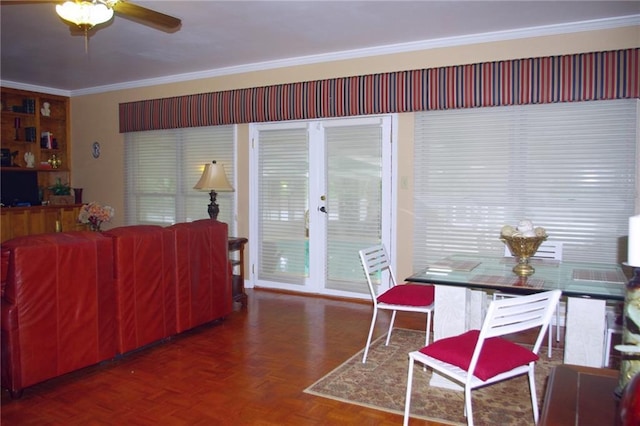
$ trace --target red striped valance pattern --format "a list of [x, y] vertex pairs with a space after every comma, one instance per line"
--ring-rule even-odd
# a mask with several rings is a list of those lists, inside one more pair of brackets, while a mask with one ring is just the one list
[[132, 102], [119, 104], [120, 132], [125, 132], [255, 122], [279, 121], [446, 109], [631, 98], [640, 98], [640, 85], [639, 48], [622, 50], [502, 61], [311, 81]]

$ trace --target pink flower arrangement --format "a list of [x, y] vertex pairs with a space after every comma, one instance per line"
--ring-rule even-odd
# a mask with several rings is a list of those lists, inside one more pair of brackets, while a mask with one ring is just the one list
[[92, 230], [99, 231], [103, 222], [109, 222], [114, 216], [115, 210], [110, 206], [103, 206], [95, 202], [91, 202], [82, 206], [77, 220], [81, 223], [88, 224]]

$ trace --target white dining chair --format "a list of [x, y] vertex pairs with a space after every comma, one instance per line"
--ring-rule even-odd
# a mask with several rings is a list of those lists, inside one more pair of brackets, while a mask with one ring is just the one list
[[[431, 317], [434, 306], [434, 287], [430, 285], [397, 283], [391, 264], [384, 245], [376, 245], [359, 251], [359, 254], [365, 274], [373, 304], [373, 313], [362, 362], [366, 363], [368, 352], [377, 318], [378, 310], [390, 310], [392, 313], [385, 345], [389, 345], [395, 319], [397, 311], [426, 313], [427, 319], [425, 337], [425, 344], [428, 344], [431, 324]], [[378, 295], [379, 285], [374, 282], [379, 279], [381, 272], [387, 270], [391, 281], [391, 287]]]
[[[471, 394], [472, 390], [522, 375], [528, 376], [534, 424], [538, 422], [539, 412], [536, 393], [534, 368], [539, 356], [537, 355], [561, 294], [560, 289], [523, 296], [494, 300], [490, 304], [481, 330], [471, 330], [459, 335], [438, 340], [418, 350], [409, 353], [409, 361], [404, 416], [404, 426], [408, 425], [410, 410], [414, 365], [417, 362], [463, 386], [464, 390], [464, 412], [469, 426], [473, 426], [473, 418]], [[532, 349], [501, 337], [538, 328], [538, 334]], [[426, 399], [429, 395], [420, 395]]]

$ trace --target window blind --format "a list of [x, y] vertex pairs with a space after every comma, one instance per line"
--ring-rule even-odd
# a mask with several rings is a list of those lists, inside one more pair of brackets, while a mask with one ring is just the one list
[[328, 163], [327, 177], [328, 181], [328, 198], [326, 288], [365, 294], [368, 290], [362, 283], [363, 270], [358, 255], [358, 250], [381, 242], [382, 204], [382, 128], [379, 121], [371, 124], [353, 125], [329, 126], [325, 129]]
[[306, 214], [308, 203], [308, 140], [306, 125], [291, 128], [287, 127], [259, 130], [259, 218], [258, 222], [259, 248], [259, 279], [299, 285], [304, 285], [308, 272], [308, 244], [306, 236]]
[[[229, 125], [126, 133], [125, 138], [125, 163], [126, 181], [125, 202], [126, 208], [125, 219], [127, 224], [154, 224], [164, 226], [179, 222], [186, 222], [209, 217], [207, 211], [207, 207], [210, 201], [209, 193], [192, 189], [201, 175], [205, 164], [215, 160], [223, 165], [229, 181], [235, 188], [234, 126]], [[235, 192], [223, 192], [217, 194], [217, 202], [221, 208], [218, 220], [228, 223], [232, 234], [235, 221]]]
[[414, 158], [414, 204], [415, 208], [413, 268], [417, 270], [437, 259], [454, 253], [500, 255], [505, 251], [498, 235], [504, 224], [517, 225], [521, 219], [531, 219], [535, 225], [546, 228], [550, 240], [564, 242], [564, 260], [604, 262], [619, 262], [627, 253], [619, 253], [618, 240], [628, 233], [628, 218], [633, 215], [636, 190], [638, 123], [638, 100], [616, 100], [607, 101], [483, 108], [425, 112], [416, 114]]

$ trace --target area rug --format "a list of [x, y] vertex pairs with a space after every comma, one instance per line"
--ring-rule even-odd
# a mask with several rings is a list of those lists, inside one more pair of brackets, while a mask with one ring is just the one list
[[[393, 413], [403, 415], [408, 364], [408, 353], [424, 346], [424, 333], [416, 330], [394, 329], [389, 346], [384, 346], [386, 335], [379, 338], [373, 342], [370, 348], [366, 364], [362, 364], [363, 349], [341, 365], [303, 391], [310, 394]], [[534, 423], [526, 375], [472, 391], [473, 416], [475, 425], [530, 425]], [[411, 404], [411, 417], [453, 425], [466, 425], [466, 420], [463, 414], [464, 404], [463, 393], [429, 386], [431, 372], [416, 363], [415, 368]], [[562, 351], [554, 348], [552, 359], [547, 358], [546, 347], [541, 350], [541, 357], [536, 366], [536, 387], [539, 405], [541, 406], [547, 378], [552, 367], [561, 363]]]

